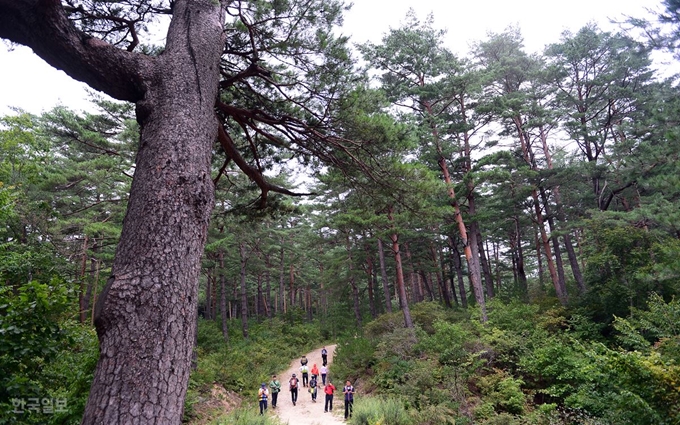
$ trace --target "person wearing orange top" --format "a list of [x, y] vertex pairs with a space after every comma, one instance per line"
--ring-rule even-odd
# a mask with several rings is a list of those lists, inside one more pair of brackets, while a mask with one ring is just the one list
[[313, 364], [313, 366], [311, 370], [311, 376], [318, 380], [319, 370], [316, 364]]

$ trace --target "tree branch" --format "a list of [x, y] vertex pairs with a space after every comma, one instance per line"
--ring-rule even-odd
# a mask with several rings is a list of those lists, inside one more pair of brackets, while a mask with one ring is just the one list
[[124, 51], [106, 42], [78, 30], [68, 19], [62, 6], [58, 0], [0, 0], [0, 37], [32, 48], [35, 53], [49, 64], [57, 69], [62, 70], [71, 77], [107, 94], [116, 99], [135, 102], [143, 98], [145, 90], [145, 74], [152, 70], [153, 58]]
[[251, 180], [257, 184], [261, 191], [261, 195], [259, 204], [259, 208], [264, 208], [266, 204], [268, 193], [270, 191], [291, 196], [303, 196], [312, 195], [315, 193], [296, 193], [284, 188], [269, 183], [261, 172], [248, 164], [246, 160], [239, 153], [232, 139], [224, 129], [223, 125], [218, 125], [218, 139], [225, 152], [235, 163]]

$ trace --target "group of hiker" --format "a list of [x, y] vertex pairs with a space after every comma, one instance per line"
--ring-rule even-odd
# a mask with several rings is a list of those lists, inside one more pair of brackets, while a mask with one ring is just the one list
[[[319, 385], [318, 380], [320, 374], [325, 396], [324, 413], [332, 411], [333, 405], [333, 399], [336, 388], [332, 383], [328, 376], [327, 359], [327, 350], [324, 346], [321, 351], [322, 359], [322, 365], [319, 369], [315, 363], [310, 370], [308, 366], [308, 359], [303, 355], [300, 361], [300, 371], [302, 379], [302, 388], [308, 388], [312, 402], [316, 403]], [[272, 408], [276, 409], [278, 395], [281, 390], [281, 383], [274, 374], [269, 384], [263, 383], [258, 391], [258, 397], [261, 416], [267, 409], [268, 398], [271, 394], [271, 404]], [[353, 405], [355, 389], [348, 380], [343, 388], [345, 411], [345, 419], [352, 416]], [[300, 381], [294, 372], [288, 382], [291, 399], [293, 406], [297, 404]], [[309, 376], [311, 373], [311, 380]]]

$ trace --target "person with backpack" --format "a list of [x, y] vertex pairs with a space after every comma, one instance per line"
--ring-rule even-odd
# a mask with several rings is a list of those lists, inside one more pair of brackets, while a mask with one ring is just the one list
[[301, 366], [306, 366], [308, 364], [308, 360], [305, 355], [303, 355], [300, 360]]
[[307, 387], [308, 383], [308, 379], [309, 375], [308, 374], [309, 370], [307, 365], [305, 364], [300, 367], [300, 371], [302, 375], [302, 381], [303, 387]]
[[318, 381], [319, 370], [315, 362], [311, 370], [311, 374], [312, 378], [317, 379]]
[[344, 416], [345, 420], [352, 417], [353, 405], [353, 399], [355, 390], [348, 379], [343, 389], [344, 399], [345, 411]]
[[326, 385], [326, 379], [328, 370], [326, 366], [324, 365], [322, 365], [321, 369], [320, 367], [320, 372], [322, 380], [323, 385]]
[[299, 381], [296, 376], [296, 374], [292, 374], [292, 376], [290, 380], [289, 381], [289, 388], [291, 393], [291, 397], [293, 405], [294, 405], [295, 407], [298, 396], [298, 387]]
[[276, 376], [277, 375], [272, 375], [272, 379], [269, 384], [271, 397], [271, 404], [273, 409], [275, 409], [277, 404], [278, 393], [280, 392], [281, 388], [281, 384], [278, 380]]
[[329, 379], [328, 384], [324, 386], [325, 397], [325, 401], [324, 412], [328, 412], [333, 410], [332, 409], [333, 397], [335, 389], [336, 389]]
[[260, 411], [260, 415], [263, 415], [267, 408], [268, 391], [266, 383], [261, 383], [261, 387], [258, 391], [258, 396]]
[[309, 383], [309, 391], [311, 395], [312, 401], [312, 402], [316, 403], [317, 393], [317, 386], [318, 388], [316, 375], [312, 375], [311, 379]]
[[326, 366], [327, 364], [327, 355], [328, 353], [326, 347], [324, 346], [321, 351], [322, 361], [323, 366]]

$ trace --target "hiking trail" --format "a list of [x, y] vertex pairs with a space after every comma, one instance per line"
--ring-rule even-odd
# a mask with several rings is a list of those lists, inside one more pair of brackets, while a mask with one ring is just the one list
[[[300, 371], [300, 362], [301, 354], [298, 358], [294, 359], [286, 370], [277, 375], [282, 385], [282, 389], [278, 396], [277, 406], [275, 410], [269, 406], [269, 414], [275, 414], [284, 424], [295, 425], [325, 425], [344, 424], [344, 401], [342, 390], [344, 383], [333, 379], [333, 384], [337, 387], [334, 395], [332, 412], [324, 413], [324, 404], [325, 396], [321, 382], [321, 377], [318, 378], [319, 384], [316, 403], [312, 402], [308, 388], [302, 387], [302, 379]], [[294, 372], [299, 379], [298, 399], [295, 407], [291, 400], [291, 394], [288, 388], [288, 381]], [[315, 364], [320, 368], [322, 364], [321, 347], [307, 354], [309, 370]], [[332, 365], [336, 344], [326, 346], [328, 353], [328, 375], [333, 376]]]

